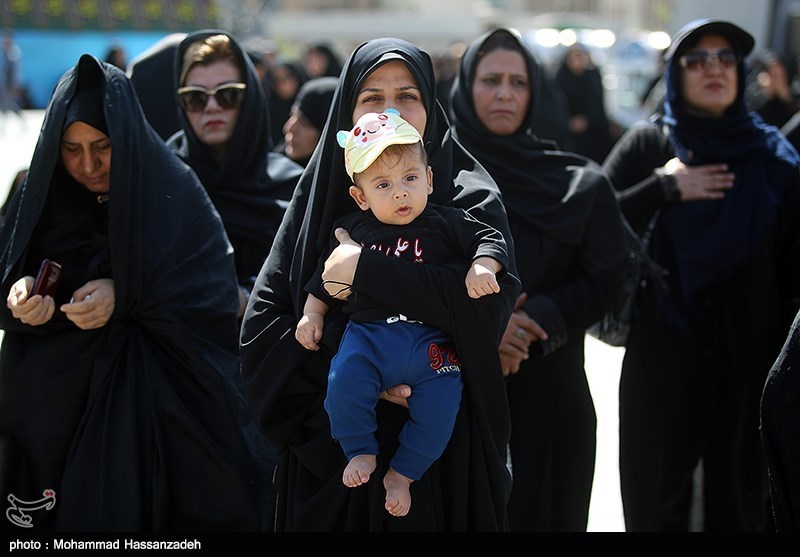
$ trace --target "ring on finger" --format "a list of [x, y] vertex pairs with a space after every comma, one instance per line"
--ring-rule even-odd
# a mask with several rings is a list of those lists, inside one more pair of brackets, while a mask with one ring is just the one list
[[514, 334], [517, 338], [522, 339], [525, 337], [525, 332], [523, 328], [518, 328], [515, 332]]

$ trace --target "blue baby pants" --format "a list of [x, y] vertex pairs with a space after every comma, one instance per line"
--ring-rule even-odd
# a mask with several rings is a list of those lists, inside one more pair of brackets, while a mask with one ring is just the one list
[[419, 480], [434, 461], [440, 457], [450, 438], [459, 408], [462, 388], [461, 365], [450, 337], [440, 330], [421, 323], [375, 321], [367, 323], [348, 323], [337, 353], [332, 360], [329, 374], [327, 395], [324, 405], [330, 419], [332, 435], [341, 445], [348, 459], [361, 454], [377, 455], [379, 451], [374, 433], [377, 428], [375, 409], [381, 391], [398, 384], [409, 384], [413, 395], [408, 399], [409, 418], [400, 433], [399, 448], [389, 464], [394, 470], [413, 480]]

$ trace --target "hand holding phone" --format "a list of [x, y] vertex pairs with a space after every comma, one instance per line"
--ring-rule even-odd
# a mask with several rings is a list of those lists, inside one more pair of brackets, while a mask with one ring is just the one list
[[38, 294], [44, 296], [49, 295], [53, 298], [60, 282], [61, 274], [61, 265], [49, 259], [43, 259], [30, 296]]

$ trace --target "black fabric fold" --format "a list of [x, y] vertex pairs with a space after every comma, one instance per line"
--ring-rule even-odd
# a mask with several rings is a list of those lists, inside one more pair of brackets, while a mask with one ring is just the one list
[[770, 495], [776, 532], [800, 532], [800, 484], [797, 479], [800, 469], [800, 447], [797, 442], [800, 437], [800, 407], [797, 403], [800, 398], [800, 311], [796, 316], [787, 336], [786, 341], [767, 377], [762, 396], [760, 412], [760, 430], [766, 463], [768, 468], [770, 485]]

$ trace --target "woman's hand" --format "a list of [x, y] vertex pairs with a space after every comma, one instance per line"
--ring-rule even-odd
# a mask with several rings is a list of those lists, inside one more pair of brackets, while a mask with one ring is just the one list
[[346, 300], [352, 291], [346, 285], [352, 285], [361, 252], [361, 246], [352, 239], [344, 228], [337, 228], [334, 235], [340, 243], [329, 256], [325, 263], [322, 275], [323, 285], [329, 295], [338, 299]]
[[585, 133], [589, 126], [589, 122], [588, 117], [582, 114], [578, 114], [573, 116], [568, 119], [568, 126], [571, 132], [577, 135]]
[[62, 305], [60, 309], [66, 314], [67, 318], [82, 330], [88, 330], [100, 328], [106, 325], [112, 314], [115, 306], [115, 296], [113, 279], [108, 278], [91, 280], [75, 291], [70, 303]]
[[546, 331], [521, 308], [527, 299], [527, 294], [523, 293], [518, 297], [515, 307], [501, 341], [499, 348], [503, 376], [507, 377], [518, 372], [522, 361], [529, 359], [529, 347], [531, 343], [540, 340], [547, 340], [548, 336]]
[[49, 321], [52, 317], [55, 311], [55, 303], [52, 297], [48, 295], [43, 297], [39, 295], [28, 297], [34, 285], [35, 279], [31, 276], [25, 276], [14, 283], [11, 288], [7, 300], [7, 306], [10, 310], [15, 318], [28, 325], [35, 326], [41, 325]]
[[383, 391], [379, 394], [379, 398], [383, 399], [388, 401], [408, 408], [408, 403], [407, 398], [411, 397], [412, 391], [411, 386], [404, 384], [400, 384], [389, 388], [385, 391]]
[[717, 200], [724, 198], [725, 192], [733, 187], [735, 175], [728, 171], [727, 164], [711, 164], [695, 166], [687, 166], [676, 157], [667, 162], [663, 168], [664, 174], [674, 176], [680, 195], [680, 201]]

